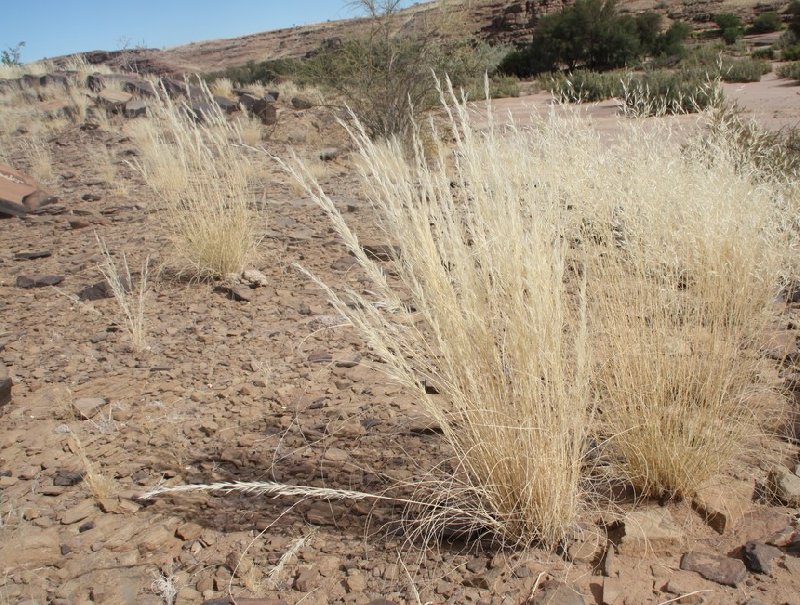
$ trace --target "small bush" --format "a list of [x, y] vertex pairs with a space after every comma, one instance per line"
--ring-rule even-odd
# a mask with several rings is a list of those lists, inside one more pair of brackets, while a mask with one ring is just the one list
[[135, 164], [149, 185], [159, 196], [162, 223], [172, 241], [172, 250], [178, 262], [198, 277], [220, 278], [232, 273], [240, 274], [254, 253], [263, 229], [264, 212], [253, 186], [257, 169], [254, 155], [238, 145], [243, 141], [242, 123], [238, 121], [229, 122], [215, 104], [208, 89], [204, 87], [205, 104], [209, 110], [199, 117], [186, 105], [173, 101], [163, 90], [159, 99], [149, 104], [151, 118], [137, 122], [130, 131], [141, 152], [141, 160]]
[[779, 66], [777, 70], [777, 74], [782, 78], [784, 78], [796, 80], [800, 80], [800, 62], [791, 63]]
[[704, 74], [691, 71], [678, 71], [658, 70], [639, 76], [631, 77], [625, 81], [623, 98], [626, 111], [635, 116], [652, 116], [698, 112], [717, 105], [721, 102], [722, 94], [717, 82], [711, 80]]
[[758, 34], [778, 31], [782, 26], [781, 16], [775, 12], [767, 12], [759, 15], [753, 22], [750, 28], [750, 33]]
[[584, 70], [578, 70], [569, 74], [561, 74], [549, 76], [543, 79], [543, 87], [551, 92], [558, 98], [564, 102], [578, 103], [583, 102], [594, 102], [616, 97], [621, 97], [624, 92], [624, 81], [628, 80], [630, 76], [623, 72], [611, 72], [601, 73]]
[[781, 59], [784, 61], [796, 61], [800, 60], [800, 44], [793, 44], [795, 45], [788, 46], [782, 49], [781, 54]]
[[727, 45], [731, 45], [744, 35], [744, 29], [740, 17], [733, 13], [722, 13], [714, 16], [714, 20], [720, 30], [723, 39]]
[[744, 59], [739, 60], [730, 60], [722, 62], [720, 66], [717, 74], [723, 81], [730, 82], [758, 82], [764, 74], [771, 72], [772, 68], [768, 62], [762, 60]]
[[751, 54], [751, 58], [757, 60], [775, 60], [775, 50], [771, 47], [766, 47], [754, 50]]

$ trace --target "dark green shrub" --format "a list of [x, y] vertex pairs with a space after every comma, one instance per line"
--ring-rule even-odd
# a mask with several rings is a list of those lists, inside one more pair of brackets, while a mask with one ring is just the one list
[[775, 50], [771, 47], [765, 47], [754, 50], [751, 54], [751, 59], [766, 60], [775, 60]]
[[251, 84], [258, 81], [266, 83], [271, 82], [281, 77], [296, 77], [300, 70], [301, 62], [293, 59], [279, 59], [260, 62], [249, 61], [244, 64], [205, 74], [206, 81], [211, 82], [219, 78], [227, 78], [236, 83], [244, 85]]
[[785, 61], [795, 61], [800, 60], [800, 44], [794, 44], [796, 45], [789, 46], [783, 49], [781, 53], [781, 59]]
[[744, 35], [744, 31], [741, 20], [738, 15], [731, 13], [722, 13], [714, 16], [714, 20], [721, 32], [721, 35], [726, 44], [731, 45], [738, 39]]
[[767, 12], [759, 15], [753, 22], [749, 31], [754, 34], [767, 33], [777, 31], [782, 28], [782, 21], [780, 15], [775, 12]]
[[792, 0], [787, 10], [787, 12], [791, 17], [789, 24], [789, 30], [794, 34], [795, 38], [800, 39], [800, 0]]
[[613, 0], [576, 0], [575, 4], [560, 12], [544, 16], [536, 27], [531, 44], [510, 54], [499, 66], [503, 73], [523, 77], [555, 70], [563, 65], [571, 69], [581, 66], [592, 69], [606, 69], [624, 66], [640, 56], [641, 44], [636, 17], [618, 15]]

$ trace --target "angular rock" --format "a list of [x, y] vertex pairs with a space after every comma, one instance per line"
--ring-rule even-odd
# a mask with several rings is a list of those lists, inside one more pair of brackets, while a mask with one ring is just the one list
[[306, 99], [301, 97], [295, 96], [291, 100], [292, 107], [297, 110], [305, 110], [309, 109], [313, 107], [313, 103]]
[[320, 161], [331, 161], [337, 158], [341, 153], [341, 149], [334, 147], [331, 147], [320, 150], [319, 156]]
[[605, 532], [601, 531], [597, 526], [586, 524], [582, 524], [574, 536], [566, 542], [564, 549], [566, 555], [569, 560], [575, 562], [593, 562], [599, 557], [603, 550], [605, 543]]
[[783, 467], [779, 467], [771, 470], [768, 476], [767, 488], [772, 495], [782, 503], [790, 507], [796, 508], [800, 507], [800, 478], [789, 470]]
[[754, 490], [754, 485], [748, 482], [736, 481], [732, 480], [724, 485], [717, 483], [705, 485], [698, 489], [692, 500], [692, 506], [705, 520], [708, 525], [721, 534], [735, 526], [741, 520], [751, 507]]
[[219, 285], [214, 288], [214, 292], [223, 293], [231, 300], [238, 302], [249, 302], [253, 299], [250, 293], [250, 288], [234, 285]]
[[627, 515], [624, 521], [624, 535], [618, 540], [617, 549], [620, 554], [627, 554], [649, 552], [668, 552], [681, 547], [684, 540], [684, 532], [675, 522], [667, 509], [661, 508], [645, 511], [636, 511]]
[[715, 554], [692, 551], [684, 555], [681, 560], [680, 569], [687, 571], [694, 571], [707, 579], [717, 583], [734, 587], [743, 582], [747, 575], [747, 571], [742, 561], [725, 556]]
[[541, 585], [532, 598], [526, 601], [526, 605], [585, 605], [585, 601], [582, 595], [570, 586], [561, 582], [553, 581], [546, 581]]
[[48, 287], [57, 285], [64, 281], [65, 277], [57, 275], [45, 275], [43, 276], [18, 276], [16, 280], [16, 286], [23, 289], [30, 289]]
[[97, 95], [96, 100], [99, 105], [105, 108], [108, 112], [117, 114], [119, 113], [123, 113], [127, 104], [133, 100], [133, 97], [131, 93], [121, 91], [103, 90]]
[[255, 102], [250, 109], [251, 113], [260, 119], [263, 124], [269, 126], [276, 124], [278, 120], [276, 104], [271, 99], [263, 98]]
[[56, 486], [66, 486], [64, 487], [74, 486], [80, 483], [83, 479], [83, 475], [77, 472], [64, 470], [58, 470], [53, 478], [53, 485]]
[[748, 569], [759, 574], [771, 575], [772, 571], [772, 561], [784, 554], [778, 548], [760, 542], [750, 541], [745, 545], [744, 552], [744, 561]]
[[147, 116], [148, 107], [145, 101], [139, 100], [132, 100], [125, 104], [123, 114], [125, 117], [130, 119]]
[[58, 198], [49, 194], [42, 190], [36, 181], [11, 167], [0, 163], [0, 218], [16, 217], [23, 216], [27, 213], [41, 208], [55, 202]]
[[91, 499], [87, 499], [74, 507], [65, 511], [59, 515], [59, 520], [62, 525], [71, 525], [84, 520], [97, 511], [94, 501]]
[[0, 407], [10, 403], [12, 399], [12, 394], [13, 380], [9, 375], [7, 367], [0, 363]]
[[102, 398], [79, 398], [72, 403], [73, 407], [78, 416], [82, 419], [88, 420], [95, 416], [104, 405], [106, 405], [106, 400]]
[[242, 279], [249, 284], [254, 287], [265, 287], [269, 285], [269, 279], [261, 272], [257, 270], [253, 269], [246, 269], [242, 274]]
[[214, 96], [214, 101], [224, 113], [229, 114], [235, 113], [240, 110], [240, 105], [235, 101], [223, 96]]

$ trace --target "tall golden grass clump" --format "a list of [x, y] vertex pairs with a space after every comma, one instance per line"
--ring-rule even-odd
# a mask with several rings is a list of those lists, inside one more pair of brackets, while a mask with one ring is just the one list
[[[331, 218], [337, 230], [374, 282], [374, 300], [355, 292], [329, 293], [338, 309], [362, 332], [393, 377], [418, 394], [424, 409], [437, 421], [456, 456], [460, 489], [442, 492], [436, 509], [446, 516], [455, 510], [508, 542], [539, 540], [553, 544], [568, 533], [585, 506], [582, 476], [595, 407], [590, 388], [585, 304], [580, 279], [572, 289], [568, 277], [565, 207], [537, 187], [534, 175], [541, 160], [535, 139], [520, 131], [478, 133], [471, 128], [465, 106], [448, 104], [451, 132], [436, 137], [436, 157], [424, 158], [419, 132], [413, 138], [413, 158], [407, 161], [400, 141], [374, 144], [358, 121], [350, 132], [361, 154], [360, 167], [369, 199], [379, 211], [385, 232], [402, 246], [397, 265], [402, 287], [392, 286], [379, 264], [366, 255], [331, 199], [318, 187], [310, 171], [298, 162], [288, 167]], [[421, 380], [434, 384], [441, 395], [426, 395]], [[444, 142], [454, 136], [454, 151]]]
[[744, 454], [778, 408], [763, 408], [764, 392], [771, 389], [758, 348], [784, 276], [789, 245], [780, 214], [786, 189], [778, 183], [763, 182], [755, 168], [742, 162], [735, 140], [723, 137], [681, 150], [659, 133], [630, 133], [615, 149], [604, 154], [610, 168], [603, 186], [613, 191], [613, 203], [605, 208], [606, 223], [615, 231], [597, 245], [589, 265], [590, 301], [597, 361], [594, 377], [601, 402], [603, 429], [611, 456], [627, 479], [645, 496], [690, 496], [704, 483]]
[[185, 103], [175, 102], [162, 90], [158, 101], [151, 104], [151, 118], [143, 120], [129, 131], [142, 151], [142, 160], [136, 164], [149, 186], [160, 196], [163, 222], [171, 237], [177, 257], [196, 275], [202, 277], [220, 277], [230, 273], [240, 273], [254, 252], [263, 229], [263, 207], [256, 195], [254, 184], [257, 173], [257, 154], [242, 147], [242, 138], [238, 121], [228, 121], [216, 105], [207, 88], [199, 81], [205, 102], [200, 117]]
[[[551, 116], [538, 119], [530, 132], [510, 126], [477, 132], [452, 92], [444, 105], [450, 120], [450, 132], [434, 134], [435, 154], [426, 158], [417, 126], [410, 160], [399, 142], [374, 144], [357, 121], [349, 130], [359, 149], [366, 195], [378, 211], [385, 233], [402, 248], [396, 264], [401, 286], [392, 285], [377, 262], [365, 254], [337, 208], [299, 161], [288, 167], [332, 219], [332, 223], [374, 283], [374, 299], [355, 292], [328, 292], [339, 310], [364, 335], [393, 377], [419, 393], [421, 404], [440, 425], [454, 453], [464, 488], [458, 498], [472, 498], [474, 519], [509, 540], [556, 542], [568, 534], [587, 503], [586, 486], [610, 470], [647, 496], [688, 496], [705, 481], [728, 466], [761, 429], [765, 413], [751, 396], [764, 389], [757, 343], [780, 283], [783, 242], [775, 225], [778, 190], [755, 182], [724, 147], [699, 155], [672, 142], [671, 132], [633, 125], [612, 144], [600, 140], [588, 122]], [[434, 383], [442, 395], [425, 395], [419, 381]], [[603, 464], [603, 474], [587, 462], [588, 457]]]

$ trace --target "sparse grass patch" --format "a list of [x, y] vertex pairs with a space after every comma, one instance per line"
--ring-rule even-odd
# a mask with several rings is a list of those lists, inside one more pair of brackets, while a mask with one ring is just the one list
[[785, 78], [795, 80], [800, 80], [800, 62], [792, 62], [794, 63], [789, 63], [779, 66], [777, 70], [777, 74], [782, 78]]
[[254, 252], [264, 226], [263, 200], [257, 197], [253, 186], [258, 172], [257, 153], [243, 147], [242, 123], [235, 120], [229, 122], [211, 100], [212, 111], [198, 120], [188, 107], [174, 102], [163, 92], [158, 103], [151, 104], [152, 116], [129, 130], [142, 151], [142, 160], [135, 164], [149, 185], [161, 198], [160, 209], [164, 224], [171, 236], [177, 260], [198, 277], [221, 277], [231, 273], [241, 273]]
[[44, 184], [52, 184], [55, 180], [55, 173], [51, 154], [46, 142], [41, 137], [33, 135], [29, 137], [24, 141], [23, 146], [24, 152], [31, 166], [30, 170], [33, 177], [38, 181]]
[[123, 317], [122, 325], [129, 337], [134, 350], [138, 352], [143, 350], [147, 347], [145, 312], [145, 307], [148, 291], [148, 280], [149, 258], [143, 262], [138, 282], [138, 288], [134, 288], [134, 283], [127, 260], [126, 255], [122, 252], [121, 266], [117, 265], [105, 243], [96, 235], [97, 241], [103, 257], [103, 263], [100, 268], [103, 275], [109, 285]]

